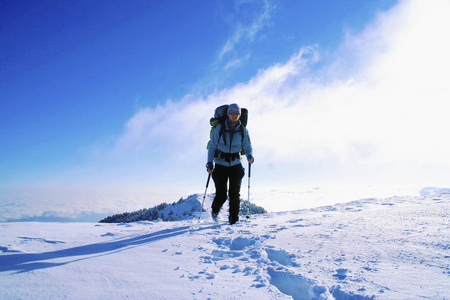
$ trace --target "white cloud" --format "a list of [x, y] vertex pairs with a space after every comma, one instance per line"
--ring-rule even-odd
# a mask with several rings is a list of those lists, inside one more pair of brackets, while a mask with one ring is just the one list
[[[262, 2], [262, 12], [258, 13], [251, 22], [250, 24], [237, 23], [234, 28], [233, 33], [229, 39], [227, 40], [219, 53], [218, 58], [219, 61], [223, 60], [225, 56], [230, 55], [233, 57], [230, 62], [226, 65], [228, 68], [243, 59], [239, 58], [243, 54], [238, 54], [236, 53], [242, 44], [245, 44], [253, 42], [258, 33], [266, 26], [267, 26], [270, 19], [270, 15], [273, 9], [273, 5], [268, 1], [261, 2], [257, 1], [251, 5], [253, 8], [253, 4], [257, 5], [258, 9]], [[241, 9], [237, 6], [236, 10], [238, 11]], [[250, 10], [253, 14], [254, 9]], [[248, 56], [248, 53], [243, 55], [244, 56]]]
[[[203, 165], [206, 161], [205, 145], [209, 134], [208, 121], [215, 107], [224, 103], [236, 102], [250, 109], [249, 128], [254, 146], [256, 162], [262, 171], [261, 176], [274, 177], [269, 171], [276, 171], [277, 166], [289, 165], [298, 172], [289, 174], [290, 178], [308, 178], [307, 172], [355, 179], [425, 180], [438, 178], [450, 170], [446, 132], [450, 128], [449, 107], [450, 91], [446, 75], [450, 67], [448, 55], [450, 48], [445, 33], [450, 24], [444, 12], [449, 10], [449, 1], [402, 1], [397, 7], [379, 16], [375, 22], [357, 35], [348, 35], [346, 41], [337, 52], [334, 63], [317, 71], [309, 68], [321, 59], [316, 46], [305, 47], [284, 63], [280, 63], [261, 71], [247, 83], [238, 84], [231, 88], [215, 92], [203, 98], [188, 96], [178, 103], [170, 102], [155, 109], [143, 109], [127, 123], [124, 135], [118, 140], [115, 151], [149, 153], [159, 158], [165, 152], [165, 158], [181, 166]], [[180, 173], [180, 177], [192, 171], [188, 168]]]
[[210, 108], [206, 102], [200, 99], [196, 99], [192, 100], [190, 96], [186, 96], [185, 99], [178, 103], [169, 101], [163, 106], [159, 106], [154, 109], [144, 108], [134, 115], [127, 123], [125, 127], [125, 132], [118, 140], [114, 151], [116, 155], [127, 155], [131, 152], [145, 157], [160, 156], [166, 152], [168, 158], [172, 159], [176, 158], [180, 159], [190, 157], [193, 153], [194, 149], [199, 149], [202, 143], [206, 145], [205, 136], [207, 136], [209, 131], [208, 124], [203, 124], [206, 116], [210, 115]]

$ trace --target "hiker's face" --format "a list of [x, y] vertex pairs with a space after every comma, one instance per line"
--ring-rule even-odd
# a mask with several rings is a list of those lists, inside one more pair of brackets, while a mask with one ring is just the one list
[[240, 116], [240, 114], [238, 110], [232, 110], [228, 115], [229, 118], [231, 122], [235, 122], [239, 120]]

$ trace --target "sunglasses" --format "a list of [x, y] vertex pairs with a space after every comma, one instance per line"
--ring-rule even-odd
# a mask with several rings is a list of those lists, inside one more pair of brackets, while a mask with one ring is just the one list
[[231, 110], [229, 113], [229, 114], [240, 115], [240, 112], [239, 111]]

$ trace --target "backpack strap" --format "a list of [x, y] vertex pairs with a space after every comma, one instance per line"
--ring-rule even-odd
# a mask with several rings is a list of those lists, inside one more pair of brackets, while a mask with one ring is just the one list
[[[224, 128], [225, 124], [225, 121], [221, 123], [221, 127], [219, 133], [219, 139], [218, 139], [220, 142], [220, 138], [223, 137], [224, 144], [227, 145], [227, 143], [225, 137], [224, 132], [231, 132], [233, 133], [237, 131], [231, 130], [225, 130]], [[241, 135], [241, 148], [242, 148], [240, 153], [243, 155], [245, 154], [245, 151], [243, 147], [244, 135], [244, 127], [241, 123], [239, 131]]]
[[243, 147], [244, 137], [244, 127], [245, 126], [241, 125], [241, 130], [240, 128], [241, 136], [241, 152], [239, 152], [243, 155], [245, 154], [244, 145]]
[[223, 137], [224, 144], [227, 145], [226, 140], [224, 135], [224, 131], [225, 121], [220, 124], [221, 125], [219, 133], [219, 137], [218, 141], [220, 141], [220, 138]]

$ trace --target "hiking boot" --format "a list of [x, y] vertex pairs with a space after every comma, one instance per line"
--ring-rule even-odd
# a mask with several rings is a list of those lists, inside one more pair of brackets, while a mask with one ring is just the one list
[[239, 218], [238, 216], [234, 217], [230, 216], [229, 218], [229, 222], [231, 226], [232, 225], [236, 223], [238, 220], [239, 222]]
[[213, 221], [218, 222], [218, 214], [220, 213], [211, 212], [211, 214]]

